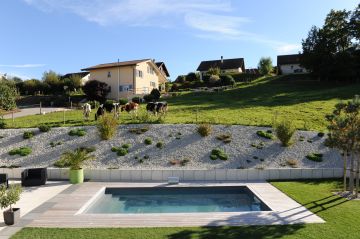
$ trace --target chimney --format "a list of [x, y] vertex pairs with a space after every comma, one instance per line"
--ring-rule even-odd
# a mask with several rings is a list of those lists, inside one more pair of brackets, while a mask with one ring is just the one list
[[221, 56], [221, 63], [223, 63], [223, 56]]

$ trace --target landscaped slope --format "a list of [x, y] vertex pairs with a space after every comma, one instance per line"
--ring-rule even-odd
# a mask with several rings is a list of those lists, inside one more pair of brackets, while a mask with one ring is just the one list
[[333, 194], [333, 191], [338, 190], [341, 186], [339, 182], [335, 181], [307, 181], [305, 182], [274, 182], [273, 184], [288, 195], [324, 219], [327, 222], [323, 224], [314, 224], [279, 226], [257, 226], [235, 227], [217, 227], [169, 228], [107, 228], [69, 229], [47, 228], [25, 228], [11, 238], [14, 239], [37, 238], [69, 239], [71, 238], [84, 239], [106, 238], [137, 239], [211, 239], [278, 239], [276, 238], [286, 239], [358, 239], [360, 234], [360, 217], [359, 215], [360, 201], [348, 201]]
[[[306, 76], [271, 77], [258, 79], [248, 84], [242, 83], [235, 88], [221, 92], [195, 92], [183, 93], [179, 96], [163, 99], [169, 102], [169, 111], [165, 118], [160, 121], [153, 121], [153, 122], [176, 123], [186, 123], [209, 122], [221, 124], [236, 124], [262, 126], [267, 126], [271, 125], [275, 115], [293, 120], [299, 129], [325, 130], [326, 126], [325, 115], [332, 112], [335, 104], [342, 100], [350, 99], [360, 92], [360, 84], [355, 84], [343, 86], [327, 82], [321, 82], [310, 80], [306, 80]], [[41, 115], [24, 117], [17, 119], [16, 118], [14, 124], [11, 119], [7, 121], [9, 127], [36, 127], [41, 123], [47, 123], [58, 126], [63, 125], [64, 119], [63, 112]], [[84, 124], [82, 110], [66, 112], [65, 119], [65, 125], [67, 126]], [[149, 117], [139, 117], [142, 119], [135, 119], [127, 113], [122, 113], [120, 119], [121, 123], [144, 123]], [[90, 121], [85, 122], [85, 124], [94, 124], [94, 110]], [[144, 112], [144, 105], [140, 110]]]

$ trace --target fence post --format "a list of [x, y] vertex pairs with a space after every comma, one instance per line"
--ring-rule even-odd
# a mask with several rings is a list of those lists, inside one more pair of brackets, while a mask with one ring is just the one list
[[42, 102], [40, 100], [40, 107], [39, 105], [40, 109], [40, 115], [42, 115]]
[[72, 109], [73, 108], [72, 103], [72, 101], [70, 101], [70, 109]]
[[63, 111], [63, 122], [65, 126], [65, 108]]
[[14, 112], [12, 110], [12, 122], [14, 125]]

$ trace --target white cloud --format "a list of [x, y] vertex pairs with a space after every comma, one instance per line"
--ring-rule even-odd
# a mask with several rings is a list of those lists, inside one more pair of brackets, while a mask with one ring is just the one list
[[47, 66], [44, 64], [0, 64], [0, 67], [13, 68], [37, 68]]
[[234, 10], [231, 4], [231, 0], [23, 0], [28, 4], [46, 12], [66, 11], [72, 13], [81, 17], [88, 21], [96, 23], [103, 26], [121, 24], [129, 26], [146, 26], [169, 27], [177, 27], [183, 24], [193, 30], [193, 34], [198, 37], [214, 40], [240, 40], [260, 43], [268, 46], [275, 50], [278, 54], [285, 54], [301, 50], [301, 45], [273, 40], [260, 35], [242, 30], [244, 24], [250, 22], [250, 19], [231, 15]]

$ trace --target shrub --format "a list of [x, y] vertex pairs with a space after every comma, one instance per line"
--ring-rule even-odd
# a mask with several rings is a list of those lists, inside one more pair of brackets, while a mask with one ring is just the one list
[[30, 138], [34, 137], [34, 132], [32, 131], [25, 131], [23, 134], [23, 138], [26, 139], [32, 139]]
[[93, 159], [93, 156], [89, 155], [89, 153], [85, 150], [79, 148], [74, 151], [68, 151], [62, 154], [61, 159], [54, 163], [54, 166], [69, 167], [70, 167], [71, 170], [77, 170], [82, 168], [83, 161], [84, 162], [88, 160]]
[[184, 159], [180, 161], [180, 165], [183, 166], [184, 166], [190, 162], [190, 159]]
[[124, 155], [128, 154], [128, 150], [124, 148], [118, 148], [117, 151], [117, 155], [120, 156], [126, 156]]
[[104, 108], [107, 112], [111, 112], [113, 110], [114, 106], [113, 104], [118, 102], [114, 101], [116, 100], [106, 100], [103, 106]]
[[129, 149], [131, 146], [131, 144], [123, 144], [121, 147], [125, 149]]
[[214, 86], [218, 85], [220, 81], [220, 77], [217, 75], [211, 75], [209, 79], [209, 83]]
[[324, 137], [325, 134], [322, 132], [320, 132], [316, 135], [321, 138]]
[[264, 131], [257, 131], [256, 134], [260, 137], [262, 137], [268, 139], [272, 139], [275, 137], [271, 134], [273, 133], [269, 133]]
[[132, 98], [132, 102], [137, 103], [139, 103], [137, 104], [141, 103], [141, 97], [135, 96], [137, 97], [134, 97]]
[[144, 141], [145, 144], [147, 145], [151, 145], [152, 143], [152, 139], [150, 138], [146, 138]]
[[318, 162], [322, 162], [323, 160], [323, 154], [317, 153], [312, 153], [308, 155], [307, 154], [306, 158], [312, 161]]
[[79, 147], [79, 149], [85, 151], [87, 153], [91, 153], [96, 151], [96, 147], [92, 146], [90, 147], [86, 147], [82, 146], [84, 147]]
[[46, 132], [50, 131], [51, 127], [47, 125], [41, 125], [38, 127], [41, 132]]
[[228, 158], [228, 156], [223, 150], [219, 149], [214, 149], [212, 151], [211, 150], [210, 159], [214, 160], [218, 159], [223, 160], [227, 160]]
[[0, 118], [0, 129], [5, 129], [7, 125], [5, 121], [2, 117], [1, 115]]
[[292, 122], [291, 120], [284, 120], [280, 122], [275, 124], [275, 130], [277, 138], [281, 141], [283, 146], [287, 146], [291, 145], [291, 141], [293, 136], [296, 131], [296, 127], [295, 126]]
[[140, 128], [133, 128], [129, 129], [129, 132], [135, 134], [142, 134], [148, 131], [149, 129], [149, 127], [142, 127]]
[[160, 141], [160, 143], [159, 141], [156, 145], [157, 148], [162, 149], [164, 147], [164, 143]]
[[157, 88], [153, 88], [150, 94], [151, 95], [152, 95], [154, 100], [156, 100], [160, 99], [161, 94], [159, 90]]
[[203, 137], [205, 137], [211, 134], [212, 130], [212, 126], [209, 124], [202, 124], [198, 126], [197, 132]]
[[145, 159], [149, 159], [149, 155], [146, 155], [142, 158]]
[[97, 124], [97, 128], [99, 132], [100, 136], [102, 140], [108, 140], [110, 139], [116, 134], [118, 126], [118, 122], [116, 118], [115, 118], [111, 115], [112, 114], [106, 113], [100, 117]]
[[18, 92], [14, 84], [9, 83], [6, 81], [0, 79], [0, 109], [9, 110], [15, 109], [16, 107], [16, 99], [18, 95]]
[[9, 150], [9, 155], [15, 155], [26, 156], [32, 153], [32, 149], [29, 147], [19, 147], [21, 148], [14, 149], [10, 151]]
[[80, 129], [74, 129], [69, 131], [68, 135], [72, 136], [76, 136], [81, 137], [86, 135], [86, 130], [84, 129], [78, 128]]
[[150, 94], [147, 94], [143, 96], [143, 98], [146, 102], [150, 102], [154, 101], [154, 96]]
[[51, 147], [55, 147], [63, 144], [62, 143], [61, 141], [57, 142], [52, 142], [54, 141], [50, 142], [50, 145]]
[[119, 100], [119, 104], [122, 105], [124, 105], [128, 103], [128, 99], [126, 98], [120, 98]]
[[231, 135], [229, 134], [223, 134], [216, 136], [216, 140], [217, 139], [223, 142], [224, 143], [230, 143], [231, 141]]
[[220, 76], [221, 82], [221, 84], [226, 86], [227, 85], [235, 85], [235, 81], [231, 75], [222, 75]]
[[288, 165], [293, 168], [297, 168], [298, 166], [298, 160], [294, 159], [289, 159], [286, 161], [287, 165]]

